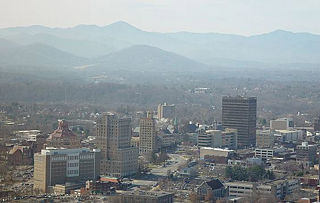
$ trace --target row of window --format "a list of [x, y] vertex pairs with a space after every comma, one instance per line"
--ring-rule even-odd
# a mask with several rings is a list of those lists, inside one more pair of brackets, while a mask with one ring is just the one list
[[68, 163], [68, 167], [78, 167], [79, 165], [79, 163]]
[[80, 172], [77, 170], [68, 170], [68, 174], [70, 175], [74, 174], [78, 174]]

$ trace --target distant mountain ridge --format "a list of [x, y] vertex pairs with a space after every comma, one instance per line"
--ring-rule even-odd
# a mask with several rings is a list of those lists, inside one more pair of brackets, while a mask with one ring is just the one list
[[81, 57], [92, 58], [103, 56], [116, 51], [135, 45], [146, 45], [155, 47], [184, 56], [197, 61], [211, 65], [250, 66], [250, 61], [254, 62], [251, 66], [255, 66], [256, 62], [260, 63], [320, 63], [320, 35], [305, 33], [296, 33], [280, 30], [264, 34], [249, 36], [213, 33], [193, 33], [187, 32], [167, 33], [147, 32], [137, 28], [125, 22], [120, 21], [106, 26], [86, 25], [80, 25], [70, 28], [50, 28], [42, 26], [38, 26], [7, 28], [0, 29], [0, 37], [15, 42], [25, 44], [42, 43]]
[[13, 65], [20, 66], [51, 66], [55, 67], [58, 66], [62, 68], [76, 65], [80, 65], [86, 63], [87, 59], [81, 57], [75, 56], [71, 54], [57, 49], [53, 47], [49, 46], [45, 44], [35, 43], [27, 45], [20, 45], [6, 40], [0, 39], [0, 65], [3, 66]]
[[119, 51], [100, 57], [95, 60], [98, 65], [95, 66], [95, 68], [90, 68], [90, 70], [94, 70], [100, 72], [108, 70], [123, 70], [143, 72], [147, 71], [148, 72], [201, 72], [210, 71], [211, 67], [192, 60], [188, 58], [178, 55], [174, 53], [168, 52], [158, 48], [145, 45], [135, 45], [128, 48], [123, 49]]

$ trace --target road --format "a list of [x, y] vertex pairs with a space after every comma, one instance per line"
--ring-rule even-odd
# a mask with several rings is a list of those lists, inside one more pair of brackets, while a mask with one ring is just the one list
[[172, 171], [172, 172], [177, 170], [179, 166], [185, 164], [187, 161], [187, 159], [181, 155], [179, 154], [168, 154], [168, 155], [171, 159], [167, 161], [171, 163], [172, 164], [168, 164], [166, 167], [160, 166], [156, 168], [153, 168], [151, 171], [152, 174], [160, 176], [167, 176], [167, 172], [168, 170]]

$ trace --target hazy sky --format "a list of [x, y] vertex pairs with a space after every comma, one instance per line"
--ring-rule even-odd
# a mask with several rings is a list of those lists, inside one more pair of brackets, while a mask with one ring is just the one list
[[181, 31], [235, 33], [249, 35], [259, 33], [269, 32], [278, 29], [300, 32], [310, 32], [320, 34], [320, 0], [0, 0], [0, 27], [8, 27], [37, 24], [53, 27], [70, 27], [79, 24], [87, 24], [106, 25], [120, 20], [125, 21], [144, 30], [151, 31], [170, 32]]

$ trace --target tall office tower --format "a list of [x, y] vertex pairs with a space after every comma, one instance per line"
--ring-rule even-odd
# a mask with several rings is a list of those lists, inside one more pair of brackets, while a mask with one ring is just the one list
[[152, 112], [147, 112], [147, 117], [145, 118], [141, 118], [140, 120], [139, 143], [139, 152], [140, 154], [149, 155], [156, 151], [157, 150], [156, 141], [156, 131], [155, 120], [153, 117], [153, 116]]
[[131, 146], [131, 137], [132, 133], [131, 124], [131, 118], [119, 118], [115, 115], [110, 113], [105, 113], [97, 119], [96, 125], [97, 129], [97, 135], [96, 139], [97, 143], [97, 147], [101, 150], [101, 166], [100, 175], [106, 175], [116, 177], [123, 177], [131, 175], [136, 173], [138, 168], [138, 148]]
[[232, 128], [237, 130], [238, 134], [237, 143], [239, 148], [243, 147], [254, 146], [256, 143], [256, 115], [257, 101], [256, 97], [244, 97], [238, 96], [234, 97], [228, 96], [224, 96], [222, 100], [222, 124], [224, 128]]
[[170, 105], [166, 103], [162, 104], [159, 104], [158, 107], [158, 119], [161, 120], [163, 118], [167, 119], [171, 119], [175, 118], [175, 105], [173, 104]]
[[54, 186], [57, 184], [75, 183], [79, 184], [80, 183], [84, 184], [88, 180], [96, 180], [100, 174], [100, 150], [90, 150], [86, 148], [68, 149], [60, 149], [47, 147], [46, 149], [42, 149], [40, 153], [36, 153], [34, 156], [34, 188], [42, 192], [47, 193], [50, 186]]

